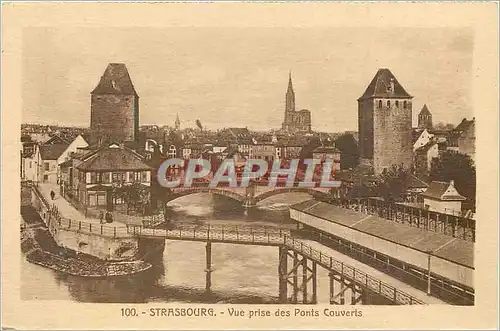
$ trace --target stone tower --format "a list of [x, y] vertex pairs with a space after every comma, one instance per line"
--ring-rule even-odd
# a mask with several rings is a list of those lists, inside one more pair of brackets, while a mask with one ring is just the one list
[[139, 127], [139, 97], [134, 87], [125, 64], [121, 63], [109, 63], [97, 86], [91, 93], [91, 123], [90, 127], [95, 140], [103, 142], [116, 142], [133, 141], [137, 139]]
[[371, 166], [376, 175], [393, 166], [403, 164], [409, 169], [412, 165], [413, 160], [412, 149], [412, 96], [407, 93], [389, 69], [378, 69], [378, 71], [364, 93], [358, 100], [358, 121], [360, 148], [360, 165]]
[[424, 103], [424, 105], [418, 116], [418, 128], [423, 129], [432, 129], [432, 115], [427, 106]]

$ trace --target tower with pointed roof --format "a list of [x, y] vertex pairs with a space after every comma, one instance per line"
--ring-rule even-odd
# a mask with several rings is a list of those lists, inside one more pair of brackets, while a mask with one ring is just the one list
[[358, 100], [358, 120], [360, 152], [360, 164], [371, 167], [376, 175], [393, 166], [403, 164], [406, 168], [411, 168], [413, 163], [412, 146], [412, 97], [403, 87], [388, 68], [379, 69], [364, 93]]
[[311, 132], [311, 115], [309, 110], [305, 109], [298, 111], [295, 110], [295, 95], [292, 82], [291, 72], [289, 72], [289, 78], [287, 90], [285, 98], [285, 111], [284, 120], [282, 124], [282, 129], [288, 131], [300, 131]]
[[426, 104], [424, 104], [424, 105], [420, 112], [418, 116], [418, 128], [421, 129], [432, 129], [432, 115]]
[[121, 63], [109, 63], [98, 84], [95, 89], [91, 92], [91, 130], [95, 140], [102, 142], [118, 142], [135, 141], [138, 135], [139, 127], [139, 97], [135, 89], [125, 64]]

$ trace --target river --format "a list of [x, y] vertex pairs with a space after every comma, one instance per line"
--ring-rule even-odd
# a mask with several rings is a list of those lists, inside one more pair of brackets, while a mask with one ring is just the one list
[[[143, 274], [125, 277], [102, 279], [92, 279], [70, 276], [29, 263], [22, 255], [21, 268], [21, 299], [26, 300], [68, 300], [80, 302], [123, 303], [164, 302], [187, 302], [276, 303], [278, 295], [278, 248], [271, 247], [225, 244], [213, 244], [212, 249], [212, 287], [213, 293], [210, 297], [205, 294], [205, 244], [200, 242], [173, 241], [168, 240], [163, 255], [163, 264], [159, 265]], [[289, 224], [287, 205], [311, 198], [305, 193], [288, 193], [271, 197], [263, 201], [249, 213], [222, 197], [215, 197], [208, 194], [196, 194], [177, 199], [169, 203], [173, 210], [173, 220], [182, 220], [199, 221], [221, 224]], [[321, 269], [318, 275], [318, 301], [328, 303], [328, 275]]]

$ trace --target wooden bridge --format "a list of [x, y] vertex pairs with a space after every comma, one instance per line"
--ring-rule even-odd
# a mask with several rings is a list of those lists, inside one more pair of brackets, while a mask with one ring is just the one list
[[[206, 288], [209, 292], [211, 288], [211, 243], [225, 243], [268, 246], [279, 246], [279, 266], [278, 270], [280, 300], [283, 304], [290, 300], [294, 303], [317, 303], [317, 267], [319, 266], [329, 271], [330, 283], [330, 304], [346, 304], [344, 293], [351, 292], [350, 304], [363, 303], [368, 293], [384, 298], [390, 304], [402, 305], [425, 304], [426, 302], [401, 290], [390, 284], [369, 275], [364, 271], [351, 266], [318, 249], [313, 248], [304, 240], [291, 237], [290, 230], [273, 227], [245, 227], [223, 226], [186, 226], [176, 229], [147, 228], [140, 226], [128, 226], [127, 230], [129, 234], [140, 237], [206, 242]], [[289, 284], [291, 288], [291, 297], [288, 296]], [[291, 258], [291, 267], [289, 270], [289, 258]], [[340, 288], [335, 292], [335, 284]], [[298, 281], [300, 272], [302, 280]], [[298, 300], [301, 292], [302, 299]]]

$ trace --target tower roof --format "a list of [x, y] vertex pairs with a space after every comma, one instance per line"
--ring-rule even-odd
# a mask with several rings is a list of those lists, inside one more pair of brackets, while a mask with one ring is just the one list
[[425, 103], [419, 114], [422, 115], [431, 115], [431, 113], [428, 108], [426, 104]]
[[289, 73], [289, 80], [288, 84], [287, 93], [294, 93], [293, 88], [291, 73], [291, 70]]
[[412, 96], [408, 94], [389, 69], [385, 68], [380, 68], [377, 72], [375, 76], [371, 82], [368, 86], [364, 93], [358, 100], [359, 100], [377, 97], [384, 98], [412, 98]]
[[110, 63], [107, 67], [98, 84], [91, 94], [116, 94], [137, 95], [131, 79], [129, 75], [128, 71], [124, 63]]

